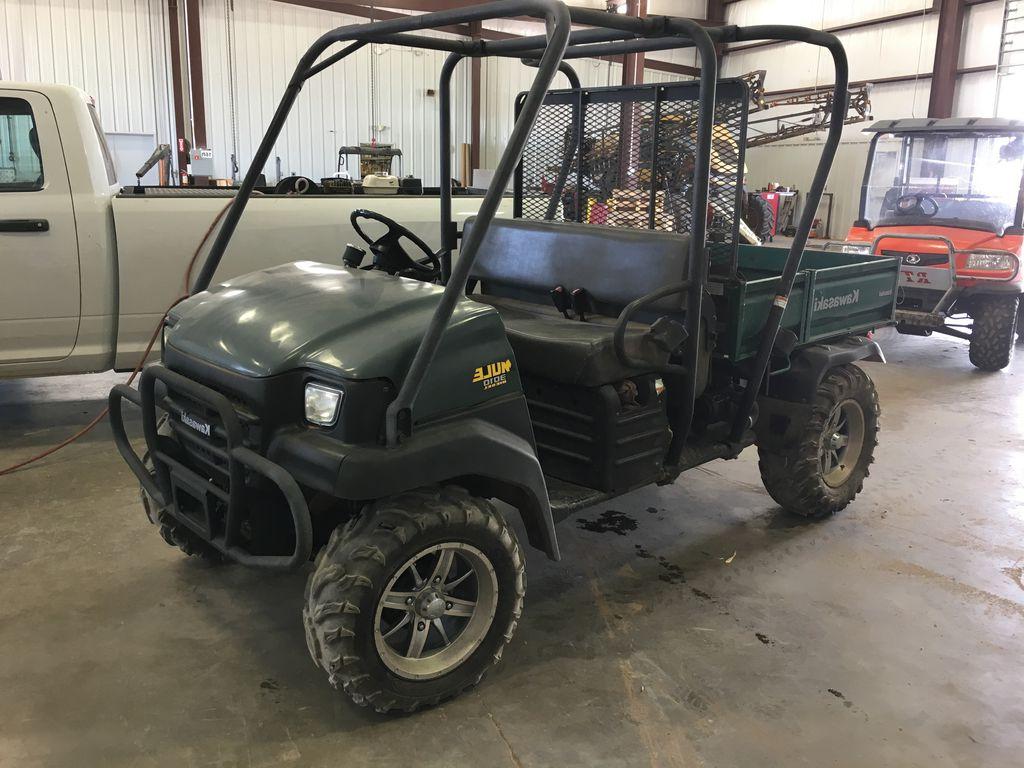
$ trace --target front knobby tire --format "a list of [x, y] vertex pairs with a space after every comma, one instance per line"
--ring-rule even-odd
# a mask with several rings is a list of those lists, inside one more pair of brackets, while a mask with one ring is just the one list
[[358, 518], [335, 530], [327, 546], [320, 552], [307, 583], [303, 615], [308, 648], [315, 664], [326, 672], [332, 686], [347, 693], [355, 703], [385, 712], [394, 710], [412, 712], [456, 696], [479, 683], [488, 669], [499, 661], [521, 615], [526, 587], [524, 559], [515, 535], [489, 500], [474, 497], [461, 487], [447, 486], [408, 492], [370, 504]]
[[794, 444], [786, 448], [770, 448], [758, 445], [759, 467], [764, 486], [772, 498], [787, 511], [805, 517], [821, 517], [835, 513], [846, 507], [862, 489], [877, 445], [880, 408], [874, 383], [864, 371], [855, 365], [847, 364], [830, 369], [819, 385], [812, 404], [811, 415]]
[[1018, 312], [1020, 297], [1016, 295], [995, 295], [982, 298], [977, 301], [971, 313], [973, 321], [969, 346], [969, 357], [972, 364], [981, 370], [988, 371], [998, 371], [1008, 366], [1012, 358], [1018, 319]]

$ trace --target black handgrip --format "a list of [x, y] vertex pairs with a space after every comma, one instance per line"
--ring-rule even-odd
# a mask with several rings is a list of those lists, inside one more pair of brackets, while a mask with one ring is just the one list
[[49, 231], [49, 223], [47, 219], [5, 219], [0, 221], [0, 232], [44, 232]]

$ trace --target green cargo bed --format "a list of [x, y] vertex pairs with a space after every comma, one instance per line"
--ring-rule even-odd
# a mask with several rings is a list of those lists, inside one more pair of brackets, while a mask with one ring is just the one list
[[[782, 328], [794, 333], [800, 346], [853, 334], [860, 334], [893, 323], [898, 275], [898, 260], [890, 258], [866, 257], [860, 254], [806, 250], [783, 316]], [[738, 256], [738, 279], [711, 277], [709, 287], [715, 299], [718, 316], [718, 353], [735, 362], [754, 356], [758, 348], [760, 334], [775, 296], [788, 249], [740, 244]]]

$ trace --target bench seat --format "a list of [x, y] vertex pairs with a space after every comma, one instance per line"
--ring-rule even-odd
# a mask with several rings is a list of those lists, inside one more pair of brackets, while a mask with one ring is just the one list
[[[641, 363], [642, 367], [626, 366], [617, 356], [613, 342], [615, 319], [628, 303], [667, 284], [680, 281], [686, 273], [689, 241], [686, 235], [581, 224], [495, 218], [484, 237], [470, 276], [480, 287], [470, 298], [492, 306], [499, 312], [520, 370], [559, 382], [589, 387], [618, 382], [631, 376], [663, 370], [671, 353], [645, 323], [629, 323], [626, 334], [626, 349], [631, 358]], [[596, 311], [585, 321], [565, 318], [552, 304], [549, 291], [560, 285], [568, 292], [583, 287], [593, 299]], [[650, 306], [656, 315], [666, 315], [682, 322], [683, 294], [666, 297]], [[466, 225], [467, 234], [474, 224], [471, 218]]]

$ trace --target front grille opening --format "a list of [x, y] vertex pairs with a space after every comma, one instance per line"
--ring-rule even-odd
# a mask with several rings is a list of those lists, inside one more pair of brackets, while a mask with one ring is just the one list
[[246, 486], [244, 511], [240, 529], [240, 535], [245, 549], [255, 555], [290, 555], [295, 549], [295, 530], [287, 500], [279, 488], [271, 482], [261, 478], [253, 478], [250, 485]]

